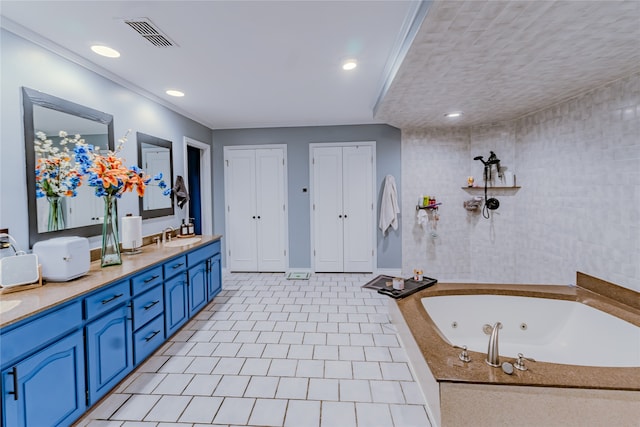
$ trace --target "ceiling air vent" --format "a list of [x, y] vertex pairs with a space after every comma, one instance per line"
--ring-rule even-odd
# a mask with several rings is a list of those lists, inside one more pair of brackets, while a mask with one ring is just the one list
[[172, 47], [177, 46], [170, 38], [163, 33], [147, 18], [136, 18], [132, 19], [125, 19], [124, 22], [144, 38], [156, 47]]

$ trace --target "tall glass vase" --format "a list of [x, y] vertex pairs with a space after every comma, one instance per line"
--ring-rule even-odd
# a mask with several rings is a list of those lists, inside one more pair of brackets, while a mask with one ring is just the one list
[[62, 205], [63, 202], [61, 196], [48, 196], [47, 199], [49, 203], [49, 207], [48, 222], [47, 231], [53, 231], [62, 230], [65, 228], [64, 221]]
[[105, 208], [102, 235], [101, 266], [103, 267], [122, 264], [122, 260], [121, 256], [118, 229], [118, 224], [116, 202], [116, 196], [112, 195], [104, 196]]

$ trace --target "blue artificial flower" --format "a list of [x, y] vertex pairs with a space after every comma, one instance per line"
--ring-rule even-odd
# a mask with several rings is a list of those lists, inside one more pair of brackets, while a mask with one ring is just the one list
[[159, 187], [163, 189], [167, 187], [166, 183], [164, 181], [160, 181], [159, 183]]
[[41, 198], [45, 196], [45, 194], [39, 187], [36, 191], [36, 198]]
[[172, 190], [170, 188], [166, 188], [168, 189], [164, 190], [162, 194], [165, 196], [166, 196], [170, 195]]
[[160, 172], [152, 178], [157, 181], [158, 181], [162, 180], [163, 176], [163, 174], [164, 173]]

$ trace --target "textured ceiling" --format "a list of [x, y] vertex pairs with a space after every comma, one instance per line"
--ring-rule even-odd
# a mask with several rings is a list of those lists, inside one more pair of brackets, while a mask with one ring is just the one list
[[[401, 128], [473, 125], [513, 119], [640, 70], [640, 0], [622, 1], [498, 1], [403, 1], [399, 0], [315, 1], [151, 1], [1, 1], [2, 26], [38, 42], [147, 96], [214, 129], [258, 127], [377, 123], [388, 123]], [[147, 17], [179, 45], [175, 48], [155, 48], [121, 22], [126, 18]], [[88, 48], [94, 42], [108, 43], [123, 53], [116, 61], [95, 56]], [[402, 43], [418, 10], [428, 11], [410, 46]], [[342, 59], [355, 55], [361, 64], [354, 72], [344, 73], [339, 67]], [[168, 88], [182, 89], [188, 95], [177, 100], [163, 93]], [[455, 121], [443, 118], [444, 112], [461, 109], [465, 116]], [[396, 54], [406, 52], [403, 62], [397, 67]], [[395, 71], [393, 80], [385, 78]]]
[[[452, 125], [473, 125], [513, 119], [548, 106], [590, 89], [640, 70], [640, 1], [495, 1], [437, 1], [433, 3], [398, 72], [382, 101], [377, 106], [375, 118], [401, 128], [414, 128]], [[454, 121], [443, 116], [446, 111], [460, 110], [464, 112], [462, 119]]]

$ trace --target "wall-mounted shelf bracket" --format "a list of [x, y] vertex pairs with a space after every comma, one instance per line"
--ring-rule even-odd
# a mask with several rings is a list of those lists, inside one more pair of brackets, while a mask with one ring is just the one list
[[[494, 186], [492, 187], [487, 187], [487, 191], [492, 190], [504, 190], [502, 191], [508, 190], [518, 191], [521, 187], [519, 186]], [[461, 187], [463, 190], [468, 191], [472, 191], [476, 190], [480, 191], [484, 191], [484, 186], [478, 187], [471, 187], [465, 186], [467, 187]]]
[[438, 208], [442, 203], [440, 202], [432, 204], [425, 206], [416, 205], [416, 211], [418, 211], [422, 209], [431, 210], [437, 210]]

